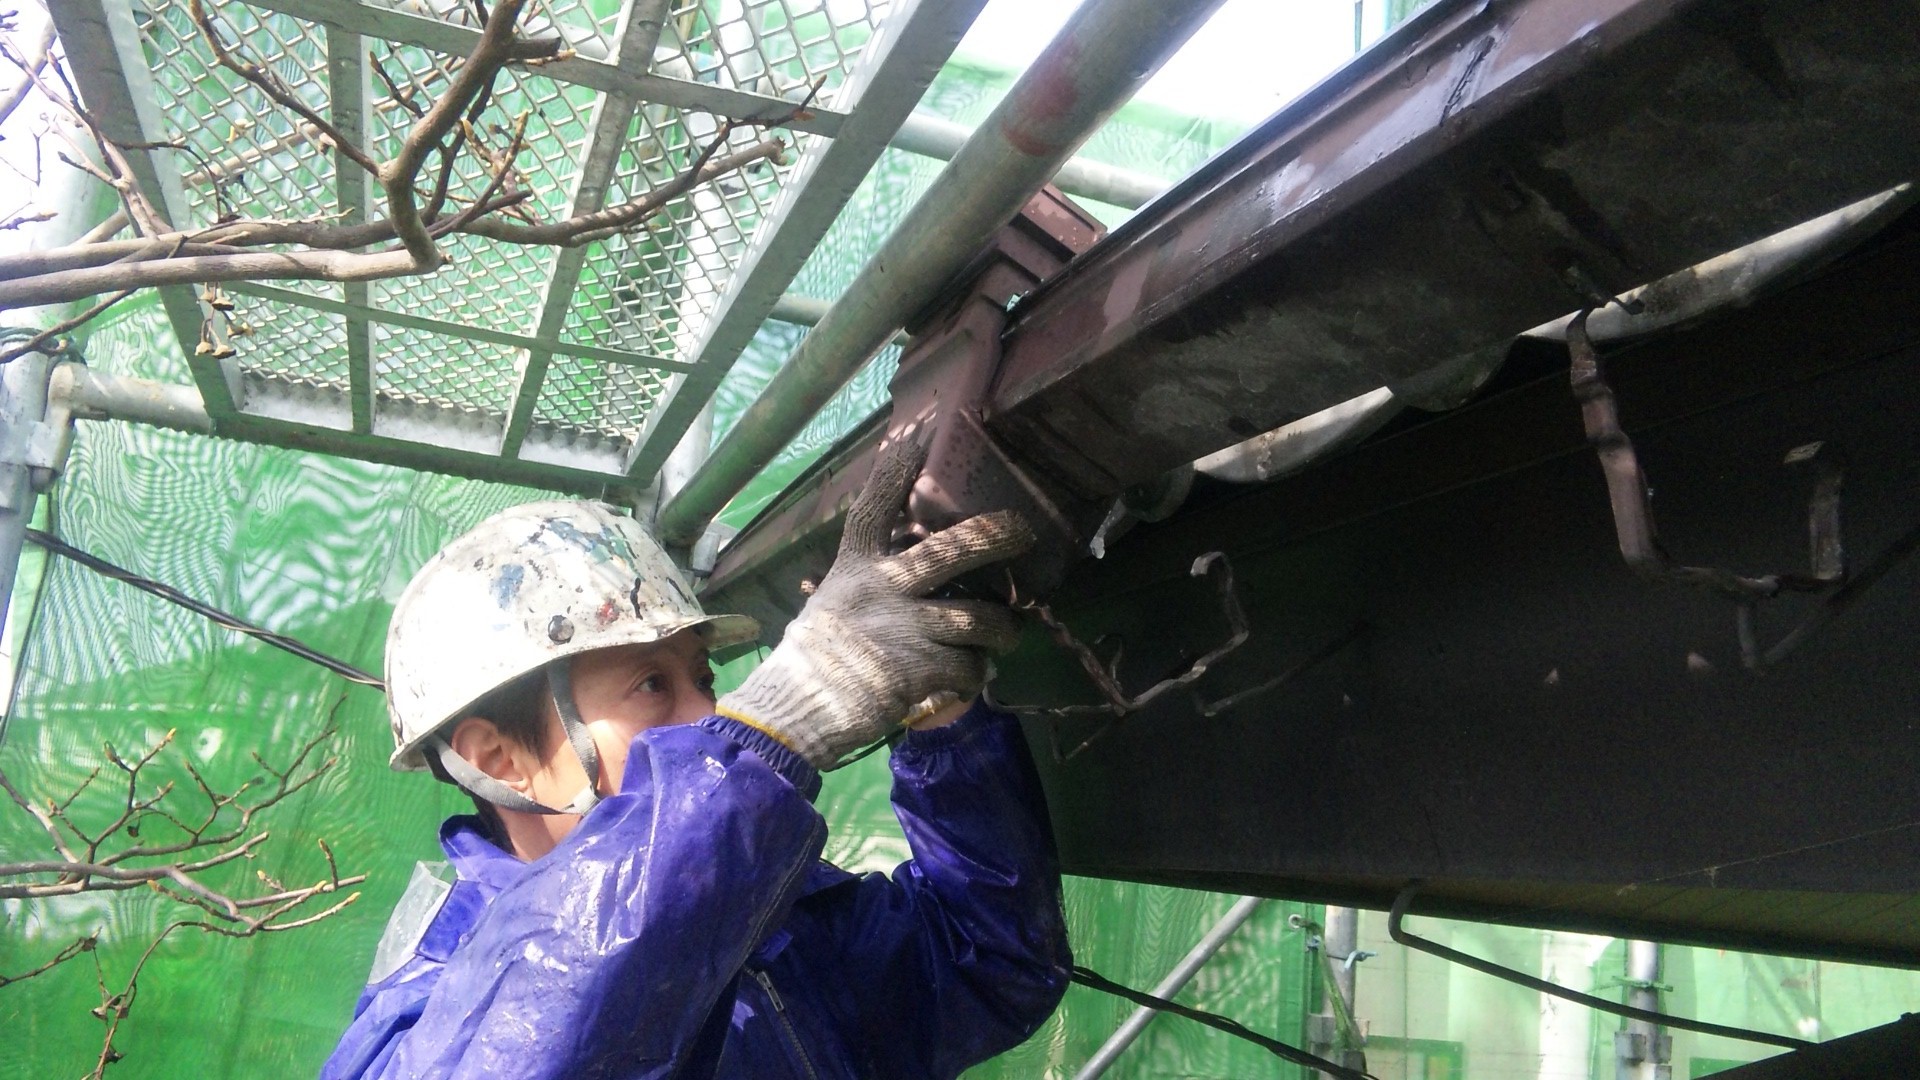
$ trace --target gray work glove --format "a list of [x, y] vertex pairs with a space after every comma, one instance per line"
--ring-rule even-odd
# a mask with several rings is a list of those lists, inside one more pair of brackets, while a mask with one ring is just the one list
[[963, 572], [1019, 554], [1034, 542], [1032, 530], [1016, 512], [1002, 511], [977, 516], [935, 534], [901, 554], [887, 554], [894, 524], [923, 462], [925, 450], [899, 445], [880, 457], [861, 496], [848, 511], [837, 561], [767, 659], [738, 688], [719, 699], [716, 711], [774, 735], [822, 771], [836, 767], [845, 756], [891, 733], [925, 700], [936, 695], [974, 696], [989, 677], [987, 653], [1011, 650], [1019, 635], [1019, 619], [1004, 604], [922, 598]]

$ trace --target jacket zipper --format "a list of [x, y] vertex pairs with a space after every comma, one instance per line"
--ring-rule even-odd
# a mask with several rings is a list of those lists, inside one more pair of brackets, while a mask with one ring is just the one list
[[787, 1013], [783, 1000], [773, 985], [771, 978], [764, 970], [754, 969], [750, 973], [766, 993], [792, 1048], [799, 1059], [809, 1080], [819, 1080], [818, 1074], [812, 1065]]

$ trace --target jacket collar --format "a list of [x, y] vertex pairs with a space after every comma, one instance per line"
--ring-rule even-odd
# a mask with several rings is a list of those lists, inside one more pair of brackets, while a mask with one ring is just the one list
[[519, 881], [526, 873], [529, 865], [495, 844], [488, 836], [485, 822], [476, 815], [457, 815], [447, 819], [440, 827], [439, 837], [442, 848], [461, 880], [481, 885], [489, 897]]

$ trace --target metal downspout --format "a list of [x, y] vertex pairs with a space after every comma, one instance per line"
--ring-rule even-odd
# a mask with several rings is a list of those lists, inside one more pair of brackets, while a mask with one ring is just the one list
[[[1242, 897], [1174, 968], [1151, 991], [1153, 996], [1169, 999], [1178, 993], [1219, 950], [1232, 935], [1251, 918], [1263, 901], [1260, 897]], [[1142, 1006], [1136, 1009], [1075, 1075], [1074, 1080], [1092, 1080], [1104, 1074], [1158, 1014], [1158, 1010]]]
[[[5, 641], [6, 625], [26, 529], [33, 516], [38, 494], [50, 485], [65, 454], [70, 425], [60, 416], [48, 425], [49, 383], [55, 363], [47, 353], [33, 352], [0, 366], [0, 643]], [[115, 197], [102, 185], [96, 185], [78, 169], [65, 169], [49, 175], [35, 197], [35, 207], [53, 212], [50, 218], [0, 235], [0, 250], [9, 253], [57, 248], [75, 240], [110, 213]], [[91, 302], [86, 299], [75, 303], [9, 310], [1, 317], [13, 341], [52, 325]], [[22, 119], [39, 109], [30, 95], [16, 112]], [[0, 697], [0, 708], [10, 711], [7, 697]], [[1, 696], [11, 689], [0, 686]]]
[[965, 144], [681, 492], [663, 508], [657, 525], [668, 543], [690, 544], [725, 504], [759, 473], [915, 312], [947, 285], [979, 250], [1120, 106], [1204, 23], [1222, 0], [1087, 0]]
[[[1616, 1080], [1671, 1080], [1671, 1036], [1665, 1034], [1661, 1026], [1645, 1019], [1629, 1018], [1615, 1037]], [[1626, 982], [1628, 989], [1626, 1005], [1649, 1012], [1661, 1012], [1662, 949], [1657, 942], [1630, 940], [1627, 944]]]
[[[1359, 910], [1351, 907], [1329, 906], [1324, 911], [1321, 953], [1324, 970], [1329, 977], [1322, 982], [1322, 996], [1316, 1026], [1326, 1034], [1309, 1048], [1315, 1053], [1344, 1065], [1364, 1070], [1364, 1057], [1360, 1056], [1359, 1033], [1353, 1019], [1356, 996], [1357, 961], [1370, 954], [1361, 954], [1358, 946]], [[1329, 1077], [1330, 1073], [1320, 1072], [1316, 1076]]]

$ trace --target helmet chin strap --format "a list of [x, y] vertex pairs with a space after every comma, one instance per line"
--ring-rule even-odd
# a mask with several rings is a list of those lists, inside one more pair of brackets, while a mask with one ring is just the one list
[[549, 663], [544, 670], [550, 695], [569, 742], [587, 778], [587, 784], [566, 807], [560, 808], [546, 806], [482, 771], [457, 753], [445, 739], [436, 734], [430, 743], [437, 752], [443, 768], [468, 792], [500, 808], [539, 815], [585, 814], [601, 800], [598, 791], [600, 769], [597, 748], [575, 701], [569, 661], [564, 658]]
[[600, 766], [596, 745], [577, 706], [571, 675], [570, 657], [550, 662], [545, 668], [551, 698], [569, 741], [587, 779], [587, 784], [563, 812], [584, 814], [600, 801], [598, 790]]

